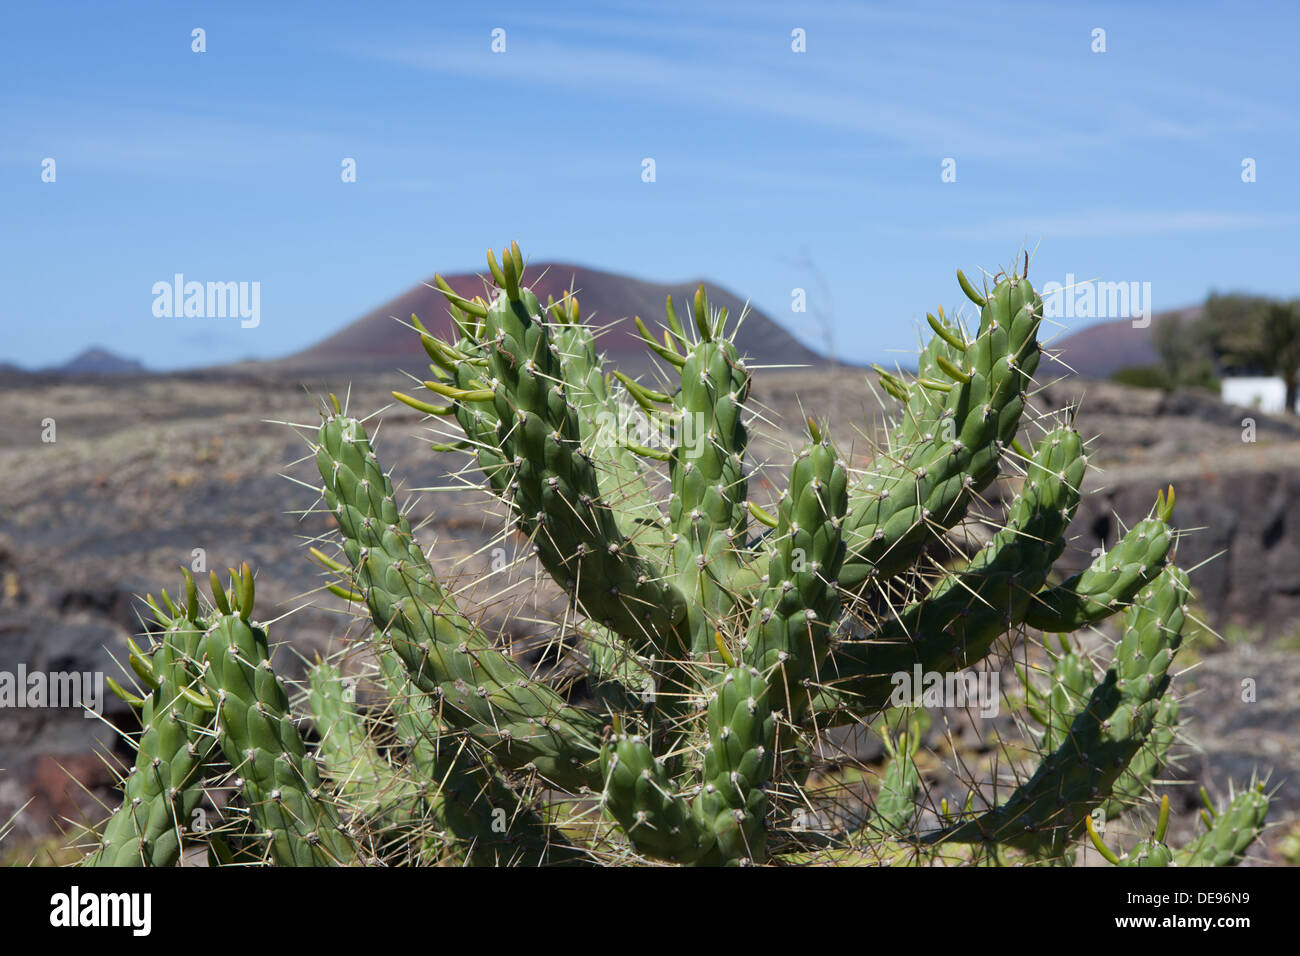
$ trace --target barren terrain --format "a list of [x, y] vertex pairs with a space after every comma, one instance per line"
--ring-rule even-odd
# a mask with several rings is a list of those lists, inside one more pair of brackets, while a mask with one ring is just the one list
[[[140, 630], [141, 595], [179, 585], [178, 566], [191, 566], [200, 551], [208, 568], [221, 570], [245, 560], [257, 571], [259, 608], [281, 648], [276, 659], [291, 677], [302, 673], [296, 658], [325, 653], [358, 632], [340, 600], [318, 590], [323, 582], [302, 544], [329, 531], [329, 518], [316, 512], [315, 475], [305, 439], [286, 422], [314, 427], [319, 396], [333, 389], [359, 414], [376, 413], [379, 453], [409, 496], [424, 544], [447, 575], [464, 583], [471, 607], [485, 596], [479, 582], [503, 521], [480, 492], [463, 490], [463, 455], [431, 452], [427, 425], [388, 394], [410, 383], [401, 373], [290, 375], [251, 367], [227, 372], [103, 379], [21, 379], [0, 386], [0, 668], [101, 671], [120, 677], [126, 637]], [[1300, 531], [1287, 506], [1300, 498], [1300, 425], [1256, 415], [1256, 442], [1242, 441], [1242, 412], [1201, 395], [1166, 396], [1073, 378], [1047, 387], [1034, 398], [1041, 410], [1079, 404], [1078, 426], [1093, 442], [1085, 496], [1063, 564], [1067, 571], [1085, 565], [1092, 549], [1147, 513], [1159, 487], [1177, 486], [1177, 522], [1188, 532], [1177, 555], [1201, 597], [1198, 614], [1229, 641], [1202, 635], [1185, 653], [1186, 731], [1179, 774], [1221, 793], [1229, 778], [1245, 782], [1255, 770], [1281, 786], [1271, 819], [1291, 822], [1300, 808], [1300, 756], [1291, 745], [1300, 731]], [[112, 724], [131, 727], [126, 706], [109, 695], [104, 723], [67, 710], [9, 710], [0, 715], [0, 822], [26, 803], [9, 845], [35, 840], [63, 820], [102, 817], [96, 798], [111, 802], [112, 775], [95, 752], [126, 753]], [[830, 367], [813, 370], [761, 370], [755, 373], [753, 459], [777, 464], [750, 484], [752, 496], [764, 506], [776, 498], [797, 424], [809, 413], [829, 418], [831, 430], [857, 467], [871, 467], [870, 424], [881, 416], [868, 372]], [[480, 610], [509, 636], [526, 642], [534, 615], [496, 606]], [[1290, 823], [1278, 823], [1254, 856], [1279, 863], [1278, 844]], [[952, 774], [937, 766], [927, 769], [937, 793], [954, 785]], [[1239, 683], [1247, 677], [1257, 680], [1257, 702], [1242, 703]], [[56, 422], [56, 441], [40, 440], [46, 418]]]

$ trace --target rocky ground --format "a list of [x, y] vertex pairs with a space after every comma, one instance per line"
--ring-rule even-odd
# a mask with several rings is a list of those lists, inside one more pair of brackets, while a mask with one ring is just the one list
[[[274, 378], [243, 372], [76, 381], [44, 379], [0, 386], [0, 669], [121, 672], [126, 636], [140, 631], [141, 595], [179, 584], [178, 566], [196, 563], [220, 570], [246, 560], [257, 570], [259, 606], [291, 677], [295, 659], [334, 648], [350, 628], [340, 601], [317, 592], [322, 580], [302, 545], [329, 531], [329, 518], [316, 512], [315, 476], [303, 436], [290, 423], [314, 426], [317, 396], [331, 387], [363, 413], [390, 405], [389, 389], [408, 387], [402, 375], [374, 373], [355, 381]], [[1278, 824], [1255, 855], [1260, 861], [1283, 862], [1280, 846], [1300, 807], [1300, 530], [1289, 506], [1300, 499], [1300, 424], [1255, 415], [1254, 441], [1243, 441], [1243, 413], [1200, 395], [1164, 396], [1108, 384], [1074, 380], [1046, 385], [1034, 398], [1040, 410], [1079, 404], [1078, 425], [1094, 441], [1085, 499], [1063, 567], [1083, 567], [1094, 548], [1148, 513], [1158, 488], [1176, 485], [1178, 522], [1189, 533], [1179, 546], [1179, 564], [1192, 568], [1201, 617], [1223, 637], [1203, 634], [1185, 654], [1186, 739], [1177, 771], [1191, 800], [1199, 781], [1216, 793], [1258, 771], [1280, 788], [1272, 817]], [[98, 820], [111, 797], [112, 774], [98, 753], [126, 754], [114, 725], [131, 726], [126, 706], [108, 694], [104, 721], [51, 709], [0, 711], [0, 823], [26, 804], [7, 843], [11, 848], [47, 835], [60, 820]], [[472, 583], [490, 558], [483, 550], [503, 526], [479, 494], [459, 491], [461, 456], [432, 453], [420, 418], [401, 405], [384, 410], [377, 447], [411, 496], [413, 517], [429, 522], [421, 537], [445, 573]], [[871, 424], [881, 414], [863, 371], [843, 368], [810, 372], [759, 370], [753, 392], [765, 419], [754, 428], [755, 459], [788, 462], [789, 427], [808, 413], [830, 418], [832, 432], [861, 467], [870, 461]], [[977, 753], [987, 754], [988, 727], [960, 730]], [[780, 478], [750, 485], [760, 505], [775, 498]], [[957, 778], [938, 764], [926, 769], [936, 793]], [[1256, 681], [1256, 701], [1241, 701], [1245, 678]], [[55, 419], [55, 442], [42, 441], [43, 419]]]

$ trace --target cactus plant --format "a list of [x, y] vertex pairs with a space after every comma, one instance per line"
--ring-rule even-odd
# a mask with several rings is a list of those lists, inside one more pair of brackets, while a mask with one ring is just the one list
[[[87, 864], [175, 864], [183, 841], [208, 846], [211, 860], [285, 864], [655, 862], [706, 865], [895, 862], [1069, 862], [1100, 812], [1112, 817], [1147, 803], [1177, 731], [1170, 665], [1179, 647], [1188, 594], [1185, 574], [1172, 564], [1174, 489], [1082, 574], [1054, 580], [1088, 461], [1071, 413], [1028, 415], [1043, 307], [1024, 270], [996, 277], [980, 291], [959, 271], [959, 286], [980, 312], [974, 329], [938, 310], [914, 377], [877, 368], [878, 382], [897, 405], [894, 422], [866, 465], [855, 467], [813, 418], [773, 507], [750, 500], [749, 372], [725, 309], [713, 310], [700, 286], [682, 321], [670, 297], [661, 339], [637, 318], [639, 335], [673, 380], [664, 388], [606, 371], [575, 297], [542, 304], [524, 282], [524, 258], [516, 245], [488, 257], [489, 295], [465, 299], [439, 277], [456, 333], [444, 342], [411, 318], [431, 362], [423, 398], [395, 391], [395, 399], [459, 433], [435, 450], [464, 453], [534, 559], [568, 604], [553, 634], [585, 679], [557, 681], [504, 646], [439, 575], [402, 509], [365, 426], [332, 396], [310, 441], [339, 555], [313, 547], [333, 593], [368, 616], [369, 702], [352, 697], [336, 661], [318, 662], [308, 679], [314, 734], [294, 719], [289, 691], [272, 669], [266, 632], [253, 623], [253, 574], [245, 568], [226, 585], [213, 577], [211, 605], [201, 607], [192, 579], [180, 610], [164, 595], [159, 646], [131, 654], [146, 684], [139, 696], [117, 688], [143, 711], [137, 767]], [[845, 813], [824, 756], [828, 735], [882, 722], [903, 673], [964, 678], [1001, 660], [1000, 646], [1022, 650], [1027, 713], [1041, 725], [1013, 792], [1000, 798], [974, 780], [961, 811], [930, 799], [920, 758], [925, 726], [908, 717], [897, 733], [883, 723], [887, 757], [876, 794]], [[1232, 802], [1206, 834], [1179, 852], [1164, 847], [1167, 806], [1140, 859], [1235, 864], [1263, 824], [1268, 798], [1254, 787]], [[1123, 636], [1103, 674], [1063, 636], [1059, 655], [1036, 635], [1081, 633], [1115, 616]], [[196, 834], [183, 826], [204, 788], [234, 778], [227, 831]], [[668, 442], [652, 448], [610, 430], [629, 410], [667, 428]], [[999, 525], [977, 548], [964, 546], [960, 532], [977, 520]], [[1041, 647], [1050, 681], [1045, 690], [1028, 668], [1030, 650]]]

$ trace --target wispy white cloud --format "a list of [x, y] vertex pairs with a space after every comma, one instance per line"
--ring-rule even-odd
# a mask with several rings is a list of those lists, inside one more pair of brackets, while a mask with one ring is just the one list
[[1031, 151], [1040, 156], [1066, 147], [1057, 133], [1041, 126], [1027, 126], [1013, 140], [952, 99], [919, 103], [898, 93], [909, 86], [908, 76], [934, 67], [883, 62], [873, 65], [872, 89], [863, 89], [860, 76], [815, 60], [812, 69], [802, 67], [780, 77], [749, 64], [736, 43], [722, 50], [690, 47], [665, 54], [613, 46], [562, 42], [532, 37], [509, 40], [507, 54], [491, 55], [484, 37], [471, 42], [418, 44], [396, 47], [371, 44], [351, 47], [354, 55], [426, 72], [561, 89], [633, 102], [666, 102], [686, 108], [699, 107], [765, 115], [797, 124], [833, 128], [873, 136], [877, 141], [901, 145], [924, 155], [947, 155], [959, 148], [963, 156], [1026, 159]]
[[[952, 50], [970, 48], [970, 29], [957, 19], [829, 3], [793, 12], [783, 5], [746, 5], [743, 20], [732, 7], [693, 3], [646, 11], [638, 6], [607, 18], [506, 15], [508, 53], [491, 54], [487, 34], [406, 36], [395, 44], [391, 34], [338, 38], [336, 52], [423, 72], [608, 98], [634, 107], [645, 103], [699, 111], [726, 111], [791, 123], [791, 129], [821, 128], [868, 136], [872, 143], [919, 157], [956, 156], [1026, 165], [1049, 163], [1084, 164], [1137, 143], [1206, 143], [1230, 131], [1275, 129], [1290, 113], [1255, 93], [1232, 96], [1204, 89], [1190, 102], [1158, 79], [1151, 87], [1135, 86], [1134, 66], [1120, 64], [1071, 79], [1080, 66], [1060, 63], [1060, 48], [1033, 44], [1002, 52], [983, 67], [951, 57]], [[791, 24], [809, 24], [812, 53], [796, 57], [788, 52]], [[1046, 34], [1060, 37], [1059, 15], [1021, 12], [1054, 27]]]

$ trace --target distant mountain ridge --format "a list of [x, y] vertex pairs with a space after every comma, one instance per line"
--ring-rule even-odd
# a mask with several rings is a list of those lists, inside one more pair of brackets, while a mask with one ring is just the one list
[[[673, 283], [659, 283], [576, 265], [552, 262], [529, 265], [524, 280], [545, 304], [548, 295], [558, 300], [573, 286], [585, 317], [603, 330], [597, 342], [612, 367], [638, 375], [650, 368], [651, 356], [637, 334], [631, 317], [639, 315], [653, 332], [664, 322], [664, 299], [671, 293], [682, 319], [688, 319], [688, 303], [701, 280]], [[309, 347], [280, 359], [236, 364], [291, 371], [345, 371], [349, 369], [407, 366], [414, 372], [428, 363], [417, 336], [405, 325], [413, 313], [440, 338], [453, 337], [446, 302], [430, 281], [412, 287]], [[1204, 309], [1198, 305], [1156, 314], [1145, 327], [1135, 327], [1129, 318], [1102, 321], [1064, 334], [1048, 319], [1039, 335], [1050, 340], [1045, 350], [1057, 357], [1043, 366], [1053, 374], [1103, 379], [1123, 368], [1158, 364], [1160, 360], [1154, 345], [1153, 327], [1168, 315], [1194, 320]], [[803, 344], [767, 314], [750, 306], [738, 337], [738, 348], [752, 366], [824, 366], [831, 360]], [[19, 379], [29, 376], [126, 376], [150, 373], [143, 363], [94, 345], [62, 364], [33, 370], [0, 361], [0, 376]], [[731, 325], [745, 309], [745, 302], [725, 287], [704, 281], [712, 305], [728, 307]], [[484, 280], [475, 273], [444, 276], [457, 293], [470, 298], [485, 293]]]
[[124, 357], [99, 346], [91, 346], [63, 364], [35, 369], [27, 369], [10, 362], [0, 362], [0, 378], [21, 381], [34, 378], [123, 376], [149, 374], [147, 367], [137, 360]]
[[[650, 366], [650, 353], [637, 335], [632, 316], [639, 316], [653, 332], [663, 323], [665, 298], [671, 294], [681, 317], [701, 280], [675, 283], [658, 283], [567, 263], [529, 263], [523, 279], [545, 306], [548, 296], [558, 300], [572, 287], [580, 303], [583, 318], [602, 328], [596, 347], [607, 354], [610, 365], [628, 372], [641, 371]], [[309, 348], [271, 363], [278, 366], [296, 369], [325, 369], [417, 359], [421, 367], [428, 362], [417, 337], [405, 324], [413, 313], [439, 338], [453, 338], [447, 304], [429, 278]], [[750, 306], [737, 338], [738, 350], [754, 365], [823, 365], [829, 361], [800, 342], [771, 317]], [[731, 327], [744, 310], [745, 302], [724, 287], [704, 281], [711, 305], [729, 309]], [[485, 293], [484, 280], [473, 272], [443, 276], [457, 293], [468, 298]]]
[[101, 347], [94, 346], [85, 350], [64, 364], [47, 370], [56, 373], [74, 375], [103, 375], [138, 374], [148, 371], [140, 361], [123, 357]]
[[[1146, 327], [1135, 327], [1131, 318], [1098, 322], [1052, 340], [1046, 350], [1058, 357], [1048, 365], [1055, 374], [1076, 374], [1089, 378], [1104, 379], [1122, 368], [1156, 365], [1161, 361], [1154, 344], [1154, 330], [1156, 325], [1168, 316], [1185, 320], [1198, 318], [1204, 310], [1202, 305], [1194, 305], [1153, 315]], [[1051, 339], [1054, 320], [1048, 319], [1040, 333], [1040, 338]]]

